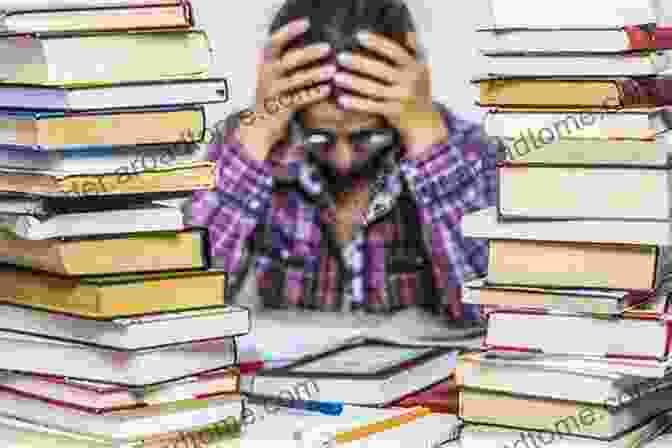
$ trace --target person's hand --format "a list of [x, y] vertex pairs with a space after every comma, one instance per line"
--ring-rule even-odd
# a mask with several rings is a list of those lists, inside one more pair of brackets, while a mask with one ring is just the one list
[[306, 18], [289, 23], [271, 35], [269, 42], [265, 48], [258, 69], [258, 77], [254, 107], [242, 112], [240, 117], [239, 138], [248, 147], [252, 157], [260, 161], [265, 160], [272, 146], [285, 137], [289, 120], [295, 112], [309, 105], [327, 98], [330, 92], [329, 82], [336, 71], [335, 65], [323, 65], [308, 69], [298, 70], [302, 67], [320, 60], [330, 54], [330, 46], [325, 43], [318, 43], [284, 53], [289, 43], [308, 29], [309, 23]]
[[[393, 65], [357, 54], [349, 53], [341, 53], [337, 55], [338, 65], [348, 70], [340, 70], [334, 77], [334, 83], [357, 94], [340, 96], [338, 102], [346, 109], [383, 115], [399, 131], [406, 146], [412, 155], [432, 144], [444, 140], [448, 134], [440, 113], [435, 109], [431, 92], [430, 72], [428, 64], [418, 60], [406, 50], [396, 43], [382, 36], [365, 31], [356, 36], [363, 47], [393, 62]], [[412, 49], [416, 47], [415, 36], [411, 34], [408, 38], [408, 42]], [[372, 80], [362, 77], [358, 73], [374, 79]]]

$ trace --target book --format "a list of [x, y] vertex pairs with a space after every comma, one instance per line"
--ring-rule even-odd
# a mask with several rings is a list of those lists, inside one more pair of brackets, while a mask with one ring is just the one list
[[558, 28], [601, 28], [620, 27], [628, 25], [656, 23], [665, 16], [664, 10], [656, 0], [599, 0], [586, 3], [579, 0], [571, 0], [561, 3], [548, 3], [540, 4], [532, 0], [489, 0], [490, 13], [487, 22], [488, 26], [495, 28], [537, 28], [541, 27]]
[[[199, 30], [184, 31], [180, 30], [161, 31], [111, 32], [94, 34], [70, 33], [55, 34], [19, 35], [0, 39], [0, 51], [5, 55], [0, 64], [0, 80], [4, 82], [39, 85], [107, 84], [118, 82], [194, 77], [206, 77], [211, 63], [211, 53], [206, 34]], [[78, 54], [76, 61], [71, 58], [71, 54]]]
[[63, 85], [27, 85], [7, 83], [0, 83], [0, 93], [5, 108], [36, 110], [80, 111], [99, 109], [133, 108], [153, 106], [176, 106], [202, 104], [215, 104], [227, 102], [230, 96], [228, 83], [225, 78], [204, 77], [206, 78], [180, 78], [133, 82], [122, 82], [101, 84]]
[[227, 394], [239, 394], [239, 378], [238, 369], [233, 367], [189, 377], [154, 387], [139, 389], [133, 389], [106, 384], [74, 380], [55, 376], [7, 373], [0, 377], [0, 389], [26, 399], [31, 399], [58, 404], [62, 403], [74, 408], [78, 408], [88, 413], [103, 414], [143, 408], [187, 400], [195, 400]]
[[637, 400], [646, 400], [657, 393], [672, 388], [672, 380], [669, 376], [658, 378], [646, 378], [624, 375], [616, 371], [608, 373], [592, 369], [571, 369], [571, 363], [564, 367], [558, 363], [554, 365], [523, 365], [509, 360], [495, 357], [487, 357], [481, 353], [465, 353], [459, 357], [456, 372], [456, 387], [490, 391], [522, 396], [571, 401], [580, 401], [599, 405], [606, 404], [609, 408], [616, 409], [628, 405]]
[[529, 109], [530, 108], [600, 108], [613, 109], [663, 106], [670, 103], [672, 88], [672, 78], [659, 76], [631, 78], [623, 77], [608, 77], [592, 78], [584, 76], [580, 77], [504, 77], [498, 76], [476, 78], [472, 81], [480, 88], [480, 97], [477, 104], [481, 106], [503, 106]]
[[485, 71], [492, 76], [521, 77], [521, 78], [554, 77], [590, 76], [594, 77], [641, 76], [666, 75], [671, 66], [672, 58], [668, 49], [654, 52], [644, 51], [625, 54], [584, 54], [578, 55], [564, 54], [552, 55], [523, 53], [490, 55]]
[[126, 167], [127, 172], [135, 172], [160, 167], [173, 168], [179, 165], [202, 161], [206, 158], [204, 149], [208, 145], [193, 143], [180, 143], [176, 144], [157, 144], [124, 146], [109, 148], [96, 148], [86, 147], [74, 150], [54, 151], [27, 150], [0, 145], [0, 168], [55, 172], [61, 172], [69, 174], [87, 173], [92, 174], [102, 174], [122, 171], [121, 167]]
[[41, 240], [55, 238], [75, 237], [99, 234], [105, 235], [160, 231], [179, 231], [184, 230], [184, 216], [179, 209], [154, 203], [131, 205], [125, 209], [76, 213], [69, 213], [54, 215], [44, 218], [27, 215], [10, 215], [0, 213], [0, 232], [9, 232], [13, 237], [29, 240]]
[[672, 244], [672, 227], [669, 222], [657, 221], [579, 220], [548, 221], [544, 220], [524, 221], [520, 220], [503, 222], [498, 220], [497, 207], [489, 207], [463, 216], [463, 232], [466, 237], [473, 238], [527, 240], [569, 242], [600, 243], [614, 243], [668, 246]]
[[[566, 315], [541, 311], [507, 309], [509, 310], [496, 310], [488, 314], [488, 332], [483, 346], [500, 351], [505, 350], [567, 355], [665, 360], [669, 354], [670, 324], [659, 316], [654, 315], [644, 316], [626, 316], [604, 319], [596, 319], [589, 316]], [[573, 329], [570, 337], [557, 337], [567, 328]]]
[[641, 291], [637, 292], [621, 290], [543, 288], [493, 284], [485, 278], [478, 278], [464, 283], [462, 302], [472, 304], [508, 308], [525, 308], [570, 313], [600, 315], [622, 315], [625, 310], [640, 304], [655, 301], [655, 291]]
[[191, 4], [187, 1], [175, 0], [172, 5], [168, 4], [160, 5], [132, 5], [112, 7], [106, 6], [91, 8], [81, 8], [65, 10], [33, 10], [9, 11], [4, 14], [0, 20], [0, 31], [8, 34], [27, 33], [38, 33], [80, 31], [104, 31], [167, 28], [188, 28], [194, 25]]
[[[193, 304], [190, 309], [140, 315], [125, 318], [99, 319], [83, 316], [47, 311], [34, 306], [3, 303], [0, 307], [5, 313], [0, 319], [0, 329], [7, 332], [39, 336], [75, 343], [87, 343], [93, 346], [118, 350], [138, 351], [218, 338], [239, 336], [249, 333], [251, 325], [249, 311], [244, 308], [228, 305], [198, 306], [205, 300], [201, 299]], [[190, 291], [182, 289], [182, 293]]]
[[298, 392], [305, 388], [318, 389], [311, 395], [311, 399], [323, 401], [338, 401], [354, 405], [370, 405], [383, 406], [398, 400], [404, 396], [444, 380], [451, 376], [456, 351], [447, 348], [425, 347], [410, 345], [401, 345], [363, 338], [319, 353], [307, 356], [286, 366], [271, 368], [263, 368], [255, 373], [248, 390], [255, 395], [273, 396], [297, 390], [296, 383], [303, 385]]
[[106, 110], [68, 113], [56, 112], [0, 110], [0, 145], [6, 149], [15, 149], [48, 151], [53, 150], [58, 151], [89, 148], [103, 148], [147, 144], [192, 143], [202, 140], [206, 126], [205, 108], [192, 106], [177, 108], [148, 108], [132, 110]]
[[672, 45], [670, 39], [669, 28], [661, 28], [648, 25], [632, 25], [621, 27], [594, 29], [543, 28], [523, 29], [482, 28], [478, 30], [482, 42], [480, 52], [486, 55], [509, 54], [523, 53], [542, 54], [560, 53], [564, 54], [573, 53], [579, 54], [598, 53], [624, 53], [634, 51], [671, 49]]
[[59, 405], [24, 399], [20, 400], [8, 393], [0, 393], [0, 406], [4, 408], [3, 416], [59, 430], [71, 432], [115, 444], [144, 439], [150, 436], [199, 428], [231, 417], [239, 420], [242, 409], [241, 400], [234, 395], [214, 400], [203, 400], [199, 407], [192, 406], [167, 412], [160, 415], [131, 417], [125, 416], [96, 415]]
[[133, 172], [129, 166], [120, 166], [112, 173], [101, 174], [67, 173], [56, 171], [40, 171], [0, 168], [0, 191], [40, 196], [94, 196], [188, 191], [213, 189], [215, 180], [215, 162], [203, 161], [166, 166], [159, 166], [141, 171]]
[[608, 165], [579, 166], [558, 164], [550, 165], [542, 165], [510, 164], [503, 162], [498, 166], [498, 210], [501, 219], [555, 219], [559, 220], [578, 219], [627, 220], [654, 220], [669, 221], [672, 201], [669, 186], [670, 168], [665, 166], [630, 166]]
[[411, 394], [390, 405], [390, 407], [398, 407], [409, 408], [421, 406], [430, 409], [432, 413], [456, 415], [458, 411], [459, 395], [458, 385], [456, 383], [455, 374], [445, 381], [429, 387], [428, 389]]
[[525, 139], [529, 139], [533, 142], [535, 149], [540, 149], [536, 143], [548, 140], [547, 135], [540, 136], [542, 129], [550, 129], [554, 136], [553, 141], [568, 139], [593, 139], [616, 140], [624, 139], [643, 140], [651, 139], [670, 130], [671, 109], [667, 107], [611, 110], [607, 109], [583, 110], [559, 109], [554, 110], [544, 109], [517, 109], [493, 108], [487, 111], [483, 123], [487, 134], [491, 136]]
[[[667, 260], [668, 253], [666, 247], [624, 244], [589, 243], [548, 241], [490, 239], [489, 244], [488, 269], [488, 280], [493, 283], [504, 285], [568, 288], [577, 289], [610, 289], [646, 292], [657, 287], [658, 281], [664, 277], [663, 263], [658, 261]], [[618, 259], [619, 263], [614, 263], [613, 259]]]
[[199, 374], [234, 366], [237, 362], [235, 342], [234, 337], [223, 337], [207, 341], [181, 344], [163, 348], [133, 351], [105, 349], [85, 343], [71, 343], [49, 338], [0, 331], [0, 349], [7, 366], [11, 366], [11, 372], [57, 376], [87, 381], [113, 384], [133, 388], [140, 388], [170, 382]]
[[132, 7], [155, 5], [168, 5], [175, 4], [176, 0], [2, 0], [0, 3], [0, 9], [13, 12], [20, 11], [49, 10], [63, 10], [83, 8], [97, 8]]
[[[173, 201], [184, 201], [192, 197], [192, 192], [188, 191], [162, 192], [109, 195], [85, 196], [46, 196], [48, 197], [18, 193], [0, 193], [0, 212], [9, 215], [26, 215], [46, 217], [56, 214], [113, 210], [126, 208], [130, 205], [137, 204], [145, 204], [153, 202], [178, 208]], [[127, 166], [132, 166], [135, 162]]]
[[[557, 448], [638, 448], [642, 446], [653, 447], [647, 442], [669, 426], [670, 418], [668, 414], [662, 414], [630, 431], [621, 435], [620, 437], [600, 440], [573, 434], [567, 435], [559, 435], [552, 427], [544, 431], [533, 431], [502, 427], [491, 425], [476, 425], [468, 424], [463, 427], [461, 433], [461, 439], [463, 446], [476, 446], [484, 448], [496, 448], [504, 446], [513, 446], [519, 444], [529, 448], [546, 443]], [[588, 415], [586, 421], [591, 421]]]
[[41, 310], [97, 319], [111, 319], [156, 313], [195, 310], [200, 308], [222, 306], [225, 300], [224, 292], [226, 273], [218, 270], [201, 270], [165, 271], [139, 274], [93, 275], [82, 277], [66, 277], [12, 267], [0, 268], [0, 275], [6, 288], [2, 298], [3, 303], [27, 306]]
[[[154, 232], [119, 235], [99, 235], [86, 237], [39, 240], [7, 239], [0, 239], [0, 259], [5, 263], [66, 276], [117, 274], [179, 270], [205, 269], [209, 267], [209, 259], [207, 234], [205, 229], [190, 228], [180, 232]], [[38, 278], [45, 282], [54, 277], [36, 276], [31, 280], [26, 270], [9, 269], [2, 271], [6, 278], [7, 286], [18, 285], [20, 277], [23, 289]], [[139, 246], [144, 248], [143, 252], [136, 251]]]
[[606, 440], [618, 438], [635, 429], [644, 422], [662, 414], [669, 410], [669, 401], [672, 396], [672, 389], [650, 395], [648, 399], [636, 401], [628, 405], [616, 409], [608, 408], [606, 404], [585, 403], [579, 400], [575, 401], [540, 399], [483, 390], [465, 388], [461, 390], [459, 415], [466, 423], [494, 425], [526, 430], [552, 431], [559, 435], [580, 436]]

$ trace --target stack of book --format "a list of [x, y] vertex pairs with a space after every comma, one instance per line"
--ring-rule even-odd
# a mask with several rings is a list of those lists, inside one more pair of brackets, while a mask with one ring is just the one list
[[491, 0], [492, 26], [482, 30], [489, 75], [475, 80], [480, 88], [479, 104], [490, 109], [486, 116], [486, 132], [499, 147], [497, 207], [467, 214], [463, 219], [464, 236], [489, 239], [488, 278], [472, 279], [465, 284], [464, 301], [485, 306], [487, 314], [487, 331], [483, 352], [465, 355], [457, 364], [461, 418], [467, 423], [463, 432], [463, 446], [539, 446], [556, 442], [562, 446], [637, 447], [654, 437], [671, 422], [667, 412], [672, 409], [671, 320], [667, 313], [670, 288], [670, 219], [670, 128], [672, 89], [669, 30], [656, 25], [661, 15], [654, 2], [643, 0], [546, 2]]
[[201, 440], [218, 433], [237, 434], [242, 410], [235, 336], [249, 332], [249, 310], [225, 305], [225, 273], [211, 268], [206, 230], [186, 227], [181, 211], [170, 202], [214, 185], [214, 164], [201, 161], [198, 146], [206, 131], [204, 105], [228, 100], [227, 80], [209, 76], [211, 52], [205, 32], [195, 29], [190, 2], [179, 0], [0, 0], [0, 54], [0, 217], [1, 299], [0, 350], [2, 357], [0, 384], [0, 413], [4, 418], [0, 435], [11, 434], [12, 424], [34, 434], [30, 446], [40, 446], [52, 437], [85, 437], [100, 443], [119, 444], [143, 439], [169, 444], [188, 433]]

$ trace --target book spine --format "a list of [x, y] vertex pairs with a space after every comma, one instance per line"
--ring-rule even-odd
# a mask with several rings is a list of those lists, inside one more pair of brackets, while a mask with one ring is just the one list
[[672, 27], [657, 27], [653, 36], [653, 39], [656, 49], [668, 49], [672, 48]]
[[654, 40], [654, 34], [645, 26], [627, 26], [624, 28], [629, 44], [629, 50], [647, 50], [656, 48], [656, 43]]

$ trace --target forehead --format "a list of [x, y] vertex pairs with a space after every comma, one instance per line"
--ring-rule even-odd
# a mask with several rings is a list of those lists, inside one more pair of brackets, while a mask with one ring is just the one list
[[305, 109], [303, 115], [304, 126], [311, 128], [318, 128], [331, 130], [337, 133], [351, 133], [361, 129], [385, 127], [385, 120], [379, 115], [349, 110], [344, 110], [337, 105], [334, 100], [325, 100], [310, 106]]

